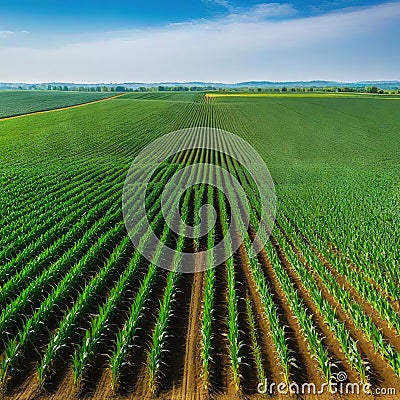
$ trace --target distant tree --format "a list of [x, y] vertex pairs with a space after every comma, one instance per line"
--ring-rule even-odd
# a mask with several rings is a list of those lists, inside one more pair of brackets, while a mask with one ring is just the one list
[[373, 87], [367, 87], [366, 91], [369, 93], [378, 93], [378, 88], [375, 86], [371, 86]]
[[63, 91], [68, 91], [69, 90], [68, 86], [65, 85], [63, 88]]
[[50, 85], [48, 85], [47, 88], [47, 90], [52, 90], [52, 86]]
[[293, 92], [296, 92], [296, 88], [291, 88], [292, 93]]
[[283, 92], [287, 92], [287, 88], [286, 87], [282, 87], [281, 91]]

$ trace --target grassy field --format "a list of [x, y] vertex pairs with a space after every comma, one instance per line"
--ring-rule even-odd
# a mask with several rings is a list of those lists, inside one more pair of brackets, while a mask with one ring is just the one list
[[[78, 108], [0, 121], [0, 182], [2, 222], [0, 240], [0, 379], [5, 399], [73, 399], [83, 395], [97, 399], [120, 398], [224, 398], [257, 397], [258, 382], [314, 383], [318, 387], [334, 380], [337, 373], [346, 372], [348, 382], [362, 382], [376, 388], [394, 388], [400, 394], [400, 295], [399, 282], [400, 252], [398, 242], [400, 215], [400, 103], [377, 96], [237, 96], [221, 96], [186, 93], [131, 93], [115, 99]], [[122, 190], [126, 174], [136, 154], [152, 140], [174, 130], [198, 126], [206, 126], [224, 129], [245, 138], [262, 156], [274, 179], [278, 201], [276, 227], [258, 257], [249, 257], [249, 248], [257, 222], [259, 205], [246, 171], [232, 158], [195, 149], [172, 159], [170, 168], [159, 168], [148, 201], [148, 220], [166, 245], [195, 252], [213, 247], [227, 231], [227, 214], [239, 219], [238, 204], [228, 206], [224, 195], [202, 184], [187, 191], [182, 202], [182, 215], [194, 223], [200, 205], [212, 202], [218, 213], [217, 223], [206, 236], [194, 240], [172, 234], [160, 212], [160, 193], [174, 172], [205, 157], [236, 175], [254, 206], [250, 216], [251, 226], [239, 250], [222, 265], [198, 274], [182, 274], [157, 268], [143, 259], [127, 237], [121, 210]]]
[[0, 118], [10, 117], [18, 115], [41, 111], [67, 107], [75, 105], [103, 99], [115, 95], [115, 93], [106, 93], [70, 92], [33, 91], [32, 91], [0, 91]]

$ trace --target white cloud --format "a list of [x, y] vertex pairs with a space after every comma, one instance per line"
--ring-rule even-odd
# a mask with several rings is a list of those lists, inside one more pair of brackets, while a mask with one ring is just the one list
[[375, 79], [399, 79], [398, 66], [400, 62], [399, 48], [397, 39], [400, 35], [400, 2], [367, 7], [349, 9], [314, 17], [270, 21], [267, 17], [287, 15], [293, 11], [289, 5], [282, 5], [280, 11], [277, 6], [266, 5], [216, 21], [199, 21], [191, 23], [170, 25], [163, 28], [121, 33], [113, 37], [102, 37], [97, 40], [60, 46], [56, 48], [0, 47], [2, 58], [0, 65], [1, 81], [73, 81], [77, 82], [180, 81], [196, 80], [230, 82], [246, 80], [287, 80], [318, 79], [354, 80]]
[[11, 36], [14, 35], [15, 32], [11, 31], [6, 31], [8, 30], [1, 31], [0, 29], [0, 38], [6, 38]]
[[227, 18], [232, 21], [249, 22], [261, 21], [266, 19], [280, 17], [280, 18], [285, 17], [293, 16], [297, 13], [296, 9], [289, 3], [261, 3], [263, 4], [258, 4], [249, 9], [237, 8], [232, 10], [231, 14]]
[[219, 5], [220, 6], [227, 8], [231, 8], [231, 6], [227, 0], [203, 0], [206, 1], [208, 3], [214, 3]]
[[221, 6], [224, 7], [229, 10], [233, 8], [230, 3], [226, 0], [203, 0], [203, 2], [208, 3], [213, 3]]

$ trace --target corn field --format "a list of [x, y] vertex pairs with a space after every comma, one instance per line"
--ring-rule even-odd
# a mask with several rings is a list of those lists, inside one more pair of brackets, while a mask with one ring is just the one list
[[[46, 114], [27, 114], [35, 108], [21, 104], [22, 118], [0, 120], [0, 208], [0, 390], [5, 399], [110, 399], [179, 399], [258, 398], [260, 383], [276, 383], [272, 398], [280, 398], [275, 387], [282, 382], [287, 388], [314, 382], [317, 388], [326, 386], [325, 399], [333, 396], [328, 390], [345, 375], [344, 383], [360, 383], [372, 396], [377, 388], [390, 388], [400, 393], [400, 248], [398, 238], [400, 215], [400, 101], [370, 96], [244, 96], [157, 92], [153, 93], [131, 93], [96, 103]], [[250, 251], [260, 219], [262, 205], [253, 179], [236, 159], [247, 155], [227, 142], [221, 144], [239, 157], [194, 147], [176, 154], [158, 166], [146, 193], [147, 231], [144, 218], [135, 226], [144, 247], [154, 231], [161, 242], [148, 261], [132, 243], [123, 220], [123, 211], [129, 209], [133, 217], [137, 214], [138, 202], [121, 202], [124, 180], [134, 158], [148, 143], [170, 132], [192, 127], [206, 127], [227, 130], [248, 141], [262, 157], [273, 177], [277, 198], [277, 216], [271, 235], [256, 256]], [[218, 188], [201, 182], [185, 191], [180, 200], [179, 233], [167, 225], [162, 209], [162, 193], [170, 178], [186, 167], [198, 163], [217, 166], [231, 174], [232, 181], [216, 173]], [[233, 178], [239, 182], [249, 200], [249, 225], [237, 251], [228, 240], [225, 244], [226, 261], [216, 267], [189, 274], [179, 272], [180, 252], [198, 253], [209, 249], [204, 265], [214, 265], [214, 247], [228, 234], [230, 222], [241, 223], [242, 198], [234, 191]], [[207, 234], [188, 237], [184, 226], [199, 226], [203, 205], [208, 205], [205, 219]], [[177, 250], [171, 265], [159, 268], [165, 261], [162, 244]], [[215, 174], [210, 166], [198, 171], [199, 175]], [[172, 207], [177, 190], [164, 207]], [[396, 399], [393, 393], [379, 398]]]

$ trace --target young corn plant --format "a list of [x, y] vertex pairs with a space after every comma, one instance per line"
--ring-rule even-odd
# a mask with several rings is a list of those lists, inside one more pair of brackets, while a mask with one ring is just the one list
[[[360, 304], [356, 303], [349, 292], [342, 289], [336, 278], [332, 274], [328, 267], [316, 256], [314, 252], [303, 247], [305, 254], [313, 268], [318, 274], [328, 291], [332, 296], [341, 306], [345, 312], [349, 314], [356, 327], [362, 331], [367, 339], [371, 342], [376, 352], [380, 354], [382, 358], [386, 359], [397, 376], [400, 376], [400, 353], [388, 342], [384, 338], [381, 332], [372, 320], [370, 316], [365, 313]], [[362, 368], [361, 364], [358, 369]]]
[[[107, 261], [105, 265], [93, 279], [89, 283], [84, 289], [70, 310], [66, 314], [60, 323], [57, 332], [51, 334], [50, 341], [40, 362], [37, 366], [37, 375], [41, 388], [54, 371], [54, 364], [60, 357], [62, 352], [74, 331], [78, 327], [79, 321], [84, 313], [90, 306], [99, 294], [104, 288], [106, 284], [114, 273], [120, 259], [126, 251], [130, 242], [129, 236], [126, 236], [120, 244], [115, 249]], [[136, 272], [136, 266], [138, 263], [133, 265]]]
[[[228, 314], [227, 322], [228, 334], [228, 347], [233, 381], [236, 391], [240, 392], [241, 388], [240, 379], [240, 369], [241, 357], [240, 352], [242, 345], [239, 335], [238, 318], [238, 297], [235, 286], [235, 270], [233, 257], [231, 256], [226, 260], [227, 274], [227, 282], [228, 288], [227, 292]], [[229, 224], [227, 210], [223, 193], [218, 190], [218, 201], [222, 231], [224, 238], [227, 234], [229, 229]], [[232, 254], [232, 249], [230, 241], [225, 241], [225, 250], [226, 254]], [[219, 176], [219, 180], [221, 184], [221, 179]]]
[[[148, 352], [148, 359], [149, 389], [152, 394], [156, 393], [163, 353], [166, 351], [165, 346], [168, 325], [172, 314], [172, 308], [176, 294], [177, 286], [181, 276], [181, 273], [177, 272], [181, 259], [181, 253], [183, 249], [185, 241], [185, 236], [181, 234], [178, 239], [172, 269], [168, 276], [163, 298], [161, 302], [157, 320], [153, 333], [149, 351]], [[189, 210], [189, 202], [191, 191], [189, 188], [186, 193], [182, 208], [182, 220], [187, 221]], [[184, 233], [182, 228], [180, 232]], [[159, 255], [161, 257], [161, 250]]]
[[[203, 387], [207, 390], [209, 386], [212, 355], [212, 346], [211, 341], [212, 325], [214, 318], [215, 275], [215, 268], [212, 267], [207, 269], [205, 274], [204, 297], [203, 312], [201, 322], [201, 340], [202, 376]], [[214, 265], [214, 260], [213, 249], [215, 245], [215, 228], [213, 227], [214, 221], [213, 216], [209, 213], [207, 221], [208, 221], [208, 228], [209, 232], [207, 238], [208, 260], [207, 258], [207, 266]], [[212, 186], [209, 185], [207, 195], [208, 203], [212, 205], [214, 191]]]
[[54, 289], [52, 293], [42, 302], [39, 308], [18, 332], [17, 337], [9, 341], [6, 347], [6, 356], [1, 360], [0, 365], [2, 381], [4, 383], [10, 372], [15, 370], [24, 354], [25, 354], [29, 344], [32, 343], [45, 326], [47, 321], [51, 316], [55, 308], [61, 308], [66, 298], [70, 296], [77, 284], [82, 281], [87, 271], [88, 264], [93, 263], [101, 254], [104, 250], [105, 244], [111, 240], [115, 240], [121, 233], [123, 229], [123, 223], [119, 222], [116, 226], [101, 237], [98, 240], [89, 250], [82, 259], [80, 259]]
[[[105, 303], [100, 306], [97, 315], [92, 318], [89, 329], [86, 330], [84, 338], [76, 350], [73, 356], [73, 372], [75, 384], [78, 386], [91, 366], [91, 362], [96, 354], [103, 337], [116, 313], [119, 309], [119, 305], [122, 301], [129, 287], [129, 286], [141, 263], [142, 255], [136, 250], [128, 266], [115, 285], [111, 290]], [[141, 239], [144, 244], [148, 240], [151, 228], [157, 227], [163, 216], [160, 211], [156, 218], [153, 222], [149, 230]], [[167, 230], [162, 240], [166, 240], [169, 234], [169, 230]]]
[[[141, 285], [130, 310], [129, 317], [121, 331], [117, 335], [115, 347], [110, 358], [111, 381], [113, 390], [117, 390], [119, 386], [122, 372], [124, 368], [128, 363], [127, 358], [135, 338], [143, 312], [143, 308], [145, 303], [149, 297], [152, 285], [156, 278], [158, 269], [157, 264], [162, 255], [162, 248], [160, 244], [156, 249], [153, 255], [153, 261], [150, 265], [149, 270], [144, 280]], [[148, 353], [149, 362], [148, 363], [149, 375], [152, 376], [152, 390], [155, 391], [156, 387], [157, 374], [160, 366], [161, 354], [160, 348], [164, 345], [165, 333], [161, 339], [158, 334], [154, 333], [152, 349]], [[170, 290], [165, 292], [164, 301], [160, 306], [160, 314], [163, 306], [164, 327], [166, 330], [166, 323], [169, 318], [168, 311], [164, 311], [169, 307], [171, 307], [176, 285], [179, 279], [179, 274], [175, 272], [171, 272], [168, 278], [170, 283], [167, 284]], [[162, 243], [166, 242], [170, 236], [170, 229], [165, 223], [160, 241]], [[182, 252], [184, 245], [184, 236], [179, 236], [177, 243], [177, 253]], [[184, 204], [184, 213], [183, 218], [187, 218], [187, 204], [190, 194], [188, 190]], [[173, 261], [178, 267], [179, 259], [177, 258]], [[175, 282], [171, 282], [175, 279]]]
[[262, 356], [261, 349], [258, 343], [258, 337], [256, 325], [254, 315], [252, 308], [251, 302], [248, 296], [246, 298], [246, 306], [248, 322], [249, 322], [252, 347], [253, 356], [255, 363], [257, 371], [258, 381], [261, 382], [265, 382], [265, 375]]
[[148, 300], [150, 293], [158, 272], [158, 268], [155, 264], [150, 264], [149, 269], [140, 287], [133, 303], [131, 307], [129, 317], [121, 331], [117, 335], [114, 350], [110, 358], [111, 382], [113, 390], [116, 391], [120, 383], [121, 373], [123, 369], [127, 364], [126, 358], [136, 336], [137, 330], [143, 314], [143, 310], [146, 300]]
[[[135, 251], [134, 255], [131, 260], [127, 268], [111, 291], [106, 302], [99, 306], [98, 315], [92, 318], [89, 329], [85, 330], [85, 335], [83, 340], [76, 350], [73, 356], [73, 371], [75, 384], [78, 386], [91, 366], [91, 362], [95, 355], [103, 337], [122, 301], [132, 279], [140, 265], [142, 258], [139, 251]], [[141, 245], [145, 245], [153, 231], [158, 231], [163, 221], [163, 215], [160, 209], [161, 200], [159, 196], [156, 202], [154, 202], [147, 214], [147, 218], [152, 220], [148, 229], [141, 239]], [[161, 240], [162, 243], [169, 239], [170, 233], [169, 227], [165, 225]], [[131, 232], [131, 234], [137, 234], [142, 224], [138, 223]], [[156, 253], [160, 256], [159, 249]], [[151, 197], [154, 198], [154, 191]], [[168, 168], [166, 173], [169, 173]]]
[[[311, 271], [301, 262], [283, 236], [278, 230], [275, 236], [280, 242], [293, 268], [300, 278], [302, 282], [308, 282], [304, 286], [310, 295], [319, 312], [325, 320], [329, 328], [337, 339], [350, 364], [359, 374], [362, 383], [368, 384], [368, 367], [363, 360], [359, 351], [358, 352], [356, 341], [350, 335], [346, 329], [344, 323], [340, 321], [335, 310], [327, 300], [323, 296], [317, 284]], [[311, 250], [301, 244], [302, 240], [298, 238], [295, 232], [289, 230], [291, 239], [294, 240], [299, 247], [306, 252], [305, 257], [311, 257]], [[312, 263], [314, 269], [318, 274], [318, 265], [316, 268], [314, 263]], [[309, 263], [312, 261], [309, 258]]]
[[[189, 204], [194, 187], [190, 187], [185, 193], [182, 208], [182, 214], [180, 224], [180, 234], [177, 243], [171, 272], [168, 274], [166, 287], [163, 298], [161, 302], [157, 320], [152, 336], [150, 347], [147, 354], [148, 358], [149, 389], [152, 394], [155, 394], [157, 389], [160, 370], [162, 364], [163, 354], [167, 350], [165, 347], [168, 327], [170, 319], [172, 315], [172, 308], [181, 274], [178, 270], [181, 262], [181, 254], [184, 248], [185, 238], [185, 222], [188, 221], [189, 213]], [[203, 155], [197, 151], [190, 151], [190, 159], [188, 163], [190, 164], [190, 160], [200, 160]], [[191, 173], [192, 178], [194, 172], [192, 168]], [[200, 168], [197, 172], [198, 176], [200, 173]]]
[[[266, 317], [270, 327], [271, 334], [277, 355], [283, 370], [283, 379], [287, 386], [292, 382], [290, 378], [292, 366], [296, 366], [294, 358], [291, 351], [288, 346], [285, 328], [281, 323], [276, 305], [273, 300], [273, 296], [265, 278], [257, 257], [248, 257], [248, 261], [250, 269], [250, 274], [256, 285], [261, 301], [263, 305]], [[247, 183], [246, 179], [240, 166], [228, 157], [227, 162], [229, 170], [236, 173], [243, 187], [246, 187]], [[247, 231], [243, 238], [243, 244], [248, 255], [253, 244]], [[237, 202], [234, 202], [233, 215], [237, 222], [241, 215], [238, 211], [238, 207], [241, 203], [241, 199], [237, 196]], [[247, 194], [253, 205], [256, 204], [254, 193], [255, 189], [247, 185]], [[254, 227], [258, 223], [254, 208], [249, 217], [250, 221]], [[230, 198], [234, 199], [236, 195], [228, 185], [228, 190], [230, 193]]]

